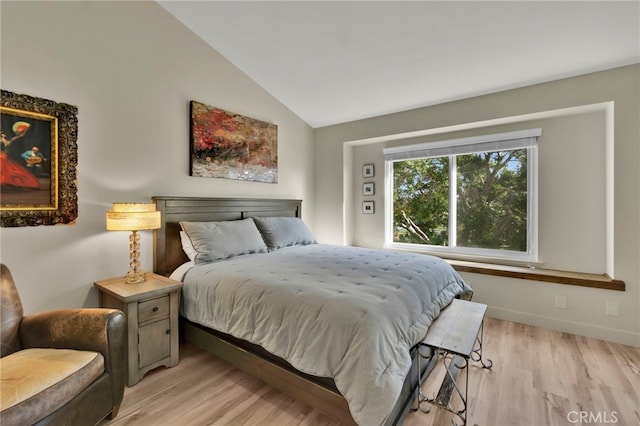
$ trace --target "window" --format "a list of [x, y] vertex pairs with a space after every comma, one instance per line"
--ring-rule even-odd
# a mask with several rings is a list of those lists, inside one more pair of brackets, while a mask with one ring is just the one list
[[386, 182], [385, 200], [386, 210], [386, 223], [385, 242], [388, 247], [430, 251], [438, 253], [476, 258], [518, 260], [530, 262], [537, 262], [537, 140], [541, 133], [540, 128], [522, 131], [389, 148], [385, 148]]

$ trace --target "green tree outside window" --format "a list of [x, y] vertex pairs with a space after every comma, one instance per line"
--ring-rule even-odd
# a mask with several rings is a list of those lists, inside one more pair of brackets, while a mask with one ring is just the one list
[[[394, 185], [393, 200], [393, 242], [421, 244], [436, 246], [451, 246], [504, 250], [527, 252], [527, 149], [515, 149], [505, 151], [489, 152], [399, 161], [393, 162], [393, 181]], [[454, 222], [456, 233], [450, 232], [450, 192], [455, 188], [456, 201]], [[450, 170], [455, 170], [455, 182], [450, 183]], [[453, 233], [457, 241], [449, 241]]]

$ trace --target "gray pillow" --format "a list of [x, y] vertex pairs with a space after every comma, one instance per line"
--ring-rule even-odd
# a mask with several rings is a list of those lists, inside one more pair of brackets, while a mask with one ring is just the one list
[[196, 253], [193, 261], [197, 264], [201, 264], [245, 254], [266, 252], [267, 248], [255, 224], [251, 218], [242, 220], [213, 222], [193, 222], [181, 221], [180, 225], [189, 238]]
[[272, 251], [285, 247], [296, 245], [301, 245], [316, 244], [316, 239], [301, 219], [293, 217], [253, 217], [254, 220], [269, 250]]

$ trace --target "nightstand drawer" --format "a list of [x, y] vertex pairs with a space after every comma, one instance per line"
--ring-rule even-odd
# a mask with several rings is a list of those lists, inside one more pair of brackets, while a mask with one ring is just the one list
[[145, 301], [138, 304], [138, 319], [139, 323], [158, 318], [168, 317], [170, 311], [169, 296], [165, 296]]

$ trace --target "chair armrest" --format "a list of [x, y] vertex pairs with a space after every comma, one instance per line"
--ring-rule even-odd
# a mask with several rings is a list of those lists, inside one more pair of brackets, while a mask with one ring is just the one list
[[65, 309], [34, 314], [25, 316], [20, 325], [20, 338], [24, 348], [46, 348], [82, 350], [99, 352], [103, 355], [105, 362], [105, 370], [111, 374], [112, 385], [115, 393], [120, 393], [121, 400], [126, 378], [126, 368], [127, 320], [123, 312], [115, 309], [91, 308], [79, 308], [75, 309]]
[[[105, 358], [109, 355], [107, 345], [115, 343], [109, 340], [126, 340], [126, 319], [120, 311], [113, 309], [91, 308], [79, 308], [77, 309], [63, 309], [24, 316], [20, 326], [20, 336], [23, 347], [28, 348], [33, 347], [83, 350], [101, 352]], [[121, 332], [116, 331], [121, 328]]]

